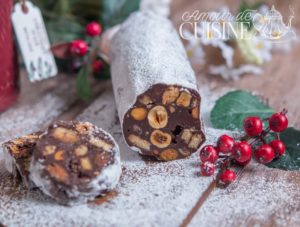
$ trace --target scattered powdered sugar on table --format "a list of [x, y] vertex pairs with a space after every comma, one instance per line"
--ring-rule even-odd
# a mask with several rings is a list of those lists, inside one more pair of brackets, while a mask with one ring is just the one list
[[[124, 143], [111, 89], [108, 89], [83, 112], [77, 119], [83, 121], [88, 121], [110, 132], [118, 143], [120, 147], [123, 170], [122, 176], [117, 188], [117, 195], [109, 201], [100, 205], [88, 204], [71, 207], [60, 206], [44, 195], [38, 190], [28, 192], [11, 178], [8, 172], [4, 170], [4, 164], [0, 160], [0, 223], [9, 226], [124, 226], [179, 226], [204, 192], [212, 181], [211, 177], [200, 177], [199, 172], [199, 163], [198, 152], [187, 159], [168, 162], [159, 162], [145, 161], [135, 152], [129, 149]], [[299, 224], [299, 210], [298, 206], [300, 194], [295, 182], [300, 181], [300, 176], [295, 174], [295, 178], [291, 178], [290, 173], [277, 175], [277, 170], [272, 170], [253, 162], [244, 170], [238, 173], [244, 175], [240, 180], [225, 190], [214, 190], [192, 221], [191, 226], [214, 226], [219, 225], [226, 226], [248, 224], [265, 221], [270, 217], [276, 217], [276, 224], [283, 226], [290, 222]], [[213, 95], [206, 88], [202, 88], [202, 111], [208, 113], [218, 95]], [[228, 132], [207, 127], [206, 131], [207, 139], [206, 143], [213, 144], [221, 134]], [[5, 121], [14, 121], [7, 116]]]
[[[212, 178], [199, 177], [199, 164], [198, 153], [194, 154], [188, 159], [172, 161], [173, 162], [153, 162], [143, 161], [141, 157], [135, 152], [131, 150], [125, 145], [117, 116], [111, 89], [109, 89], [104, 93], [87, 108], [77, 119], [83, 121], [88, 121], [110, 132], [119, 144], [122, 158], [123, 173], [119, 184], [117, 188], [118, 195], [109, 202], [103, 204], [98, 206], [89, 204], [72, 207], [65, 207], [57, 204], [43, 195], [38, 190], [28, 192], [20, 186], [12, 181], [12, 179], [5, 170], [0, 169], [1, 178], [0, 189], [0, 222], [8, 226], [15, 225], [29, 226], [36, 225], [42, 226], [47, 225], [53, 226], [58, 225], [71, 226], [69, 225], [85, 226], [85, 225], [96, 226], [178, 226], [187, 215], [203, 192], [211, 182]], [[216, 138], [224, 131], [207, 128], [207, 135], [208, 143], [215, 142]]]
[[[298, 211], [299, 215], [299, 201], [300, 195], [299, 186], [294, 182], [299, 182], [300, 178], [299, 174], [290, 172], [284, 172], [280, 170], [271, 169], [252, 161], [242, 172], [243, 176], [234, 184], [229, 187], [225, 190], [214, 190], [196, 215], [192, 221], [191, 226], [214, 226], [218, 225], [227, 226], [247, 226], [257, 224], [259, 227], [262, 223], [280, 226], [288, 226], [291, 216], [295, 217]], [[296, 221], [300, 224], [300, 218]], [[295, 224], [296, 218], [293, 222]], [[268, 222], [273, 221], [272, 224]]]
[[0, 114], [0, 143], [4, 142], [11, 139], [36, 131], [40, 130], [48, 124], [62, 112], [68, 108], [70, 104], [74, 101], [75, 93], [74, 84], [69, 81], [64, 83], [60, 83], [60, 85], [50, 92], [46, 94], [42, 95], [38, 101], [34, 103], [28, 103], [24, 104], [19, 102], [14, 106], [6, 111]]

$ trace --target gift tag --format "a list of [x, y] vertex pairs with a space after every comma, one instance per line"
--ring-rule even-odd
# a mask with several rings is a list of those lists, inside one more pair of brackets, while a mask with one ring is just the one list
[[[45, 26], [40, 10], [29, 1], [23, 1], [23, 3], [16, 3], [12, 15], [12, 21], [15, 33], [28, 74], [29, 78], [31, 82], [42, 80], [57, 75], [57, 67], [52, 53], [50, 49], [50, 45], [48, 36], [46, 31]], [[26, 10], [22, 9], [22, 4], [25, 4]]]

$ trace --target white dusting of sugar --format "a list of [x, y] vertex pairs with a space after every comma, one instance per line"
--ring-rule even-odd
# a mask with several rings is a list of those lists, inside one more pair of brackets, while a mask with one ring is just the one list
[[46, 125], [51, 123], [57, 116], [69, 107], [76, 97], [75, 94], [74, 84], [68, 80], [64, 83], [60, 83], [59, 86], [54, 89], [49, 93], [40, 95], [40, 99], [34, 103], [29, 102], [24, 104], [18, 102], [15, 106], [0, 114], [0, 143], [4, 142], [10, 139], [16, 138], [39, 130]]
[[[146, 163], [136, 152], [131, 150], [125, 145], [117, 115], [113, 99], [112, 91], [109, 90], [104, 93], [87, 108], [77, 119], [81, 121], [88, 121], [110, 132], [119, 144], [122, 160], [123, 172], [117, 188], [118, 195], [108, 202], [98, 206], [94, 205], [81, 205], [73, 207], [66, 207], [59, 205], [40, 193], [38, 190], [28, 192], [22, 188], [13, 183], [12, 180], [4, 170], [0, 170], [0, 174], [4, 176], [0, 184], [0, 222], [9, 226], [20, 225], [25, 226], [40, 225], [71, 225], [76, 223], [77, 226], [95, 225], [100, 226], [178, 226], [192, 208], [200, 196], [213, 179], [211, 177], [199, 177], [199, 163], [198, 152], [187, 159], [168, 162], [162, 162]], [[214, 142], [216, 137], [225, 131], [220, 130], [214, 130], [207, 128], [207, 133], [208, 143]]]
[[177, 32], [170, 20], [162, 16], [156, 14], [150, 11], [135, 12], [122, 24], [119, 30], [112, 39], [111, 50], [111, 71], [114, 93], [118, 109], [119, 119], [123, 120], [124, 116], [128, 110], [135, 103], [137, 96], [143, 93], [153, 85], [158, 83], [170, 85], [171, 84], [182, 86], [190, 89], [197, 90], [195, 75], [188, 60], [185, 50]]
[[[213, 191], [208, 199], [200, 209], [192, 221], [191, 226], [216, 226], [220, 225], [225, 226], [252, 226], [256, 224], [260, 226], [263, 224], [273, 226], [289, 226], [289, 221], [299, 213], [299, 202], [300, 194], [299, 187], [296, 182], [300, 180], [300, 176], [294, 172], [294, 176], [289, 172], [285, 172], [280, 170], [270, 169], [253, 161], [242, 171], [243, 177], [234, 184], [224, 190], [218, 189]], [[298, 220], [294, 220], [292, 223], [300, 223], [299, 217]]]

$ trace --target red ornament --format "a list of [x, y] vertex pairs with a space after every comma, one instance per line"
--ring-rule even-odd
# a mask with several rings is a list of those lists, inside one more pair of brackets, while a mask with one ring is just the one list
[[258, 148], [254, 153], [255, 158], [261, 163], [265, 164], [270, 162], [274, 159], [275, 155], [273, 148], [269, 145], [268, 144], [264, 144], [259, 147]]
[[70, 53], [71, 51], [72, 55], [77, 56], [83, 56], [87, 53], [88, 49], [88, 47], [87, 43], [83, 40], [79, 40], [81, 39], [72, 41], [70, 49]]
[[235, 181], [236, 179], [236, 174], [233, 170], [227, 169], [225, 170], [221, 173], [219, 177], [220, 183], [226, 185], [231, 183]]
[[211, 145], [207, 145], [203, 147], [200, 152], [200, 158], [202, 162], [209, 162], [214, 163], [218, 158], [218, 153], [215, 147]]
[[101, 72], [104, 68], [104, 62], [98, 59], [99, 60], [95, 60], [92, 65], [93, 72], [96, 73], [97, 73]]
[[233, 138], [227, 135], [223, 135], [221, 136], [220, 136], [217, 143], [217, 147], [218, 151], [225, 154], [230, 153], [232, 152], [232, 148], [233, 148], [235, 142]]
[[261, 133], [263, 129], [263, 125], [262, 121], [259, 117], [255, 117], [252, 116], [245, 118], [243, 125], [244, 126], [244, 130], [248, 136], [252, 137], [257, 136]]
[[235, 156], [235, 160], [242, 163], [247, 161], [251, 159], [252, 150], [250, 144], [244, 141], [240, 141], [242, 142], [236, 142], [232, 150], [233, 150], [232, 152]]
[[102, 28], [100, 24], [96, 22], [93, 22], [89, 23], [86, 27], [86, 34], [89, 36], [94, 37], [100, 35], [101, 31], [102, 33]]
[[272, 131], [273, 130], [275, 132], [281, 132], [285, 130], [288, 126], [288, 119], [285, 114], [281, 113], [276, 113], [272, 115], [269, 120], [269, 125]]
[[205, 162], [201, 164], [200, 169], [201, 175], [206, 176], [210, 176], [214, 174], [215, 168], [214, 164], [210, 162]]
[[285, 152], [285, 147], [284, 143], [280, 140], [274, 140], [269, 143], [269, 144], [273, 149], [275, 153], [275, 157], [279, 157], [283, 155]]

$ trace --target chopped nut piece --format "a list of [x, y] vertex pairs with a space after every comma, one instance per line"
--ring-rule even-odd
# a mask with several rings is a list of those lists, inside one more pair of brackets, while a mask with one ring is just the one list
[[171, 106], [169, 106], [169, 111], [172, 113], [176, 112], [175, 111], [175, 107]]
[[181, 139], [185, 141], [184, 142], [188, 144], [192, 136], [191, 130], [187, 129], [184, 129], [182, 135], [181, 134]]
[[81, 145], [75, 149], [75, 154], [78, 156], [82, 156], [86, 155], [88, 151], [88, 147], [84, 145]]
[[199, 109], [200, 108], [196, 107], [192, 109], [192, 117], [195, 119], [199, 119]]
[[105, 166], [109, 164], [110, 164], [108, 155], [104, 153], [100, 154], [97, 154], [95, 161], [96, 164], [101, 167]]
[[140, 121], [144, 119], [145, 119], [145, 118], [147, 114], [147, 110], [143, 108], [135, 108], [131, 110], [131, 115], [135, 120]]
[[96, 138], [92, 136], [89, 141], [91, 144], [100, 148], [102, 148], [106, 151], [110, 151], [112, 149], [112, 145], [107, 143], [103, 140]]
[[150, 98], [150, 97], [145, 95], [144, 97], [143, 95], [143, 97], [139, 99], [140, 103], [141, 103], [147, 106], [148, 105], [152, 103], [151, 99]]
[[162, 103], [165, 105], [171, 103], [175, 101], [179, 94], [179, 88], [171, 86], [170, 88], [169, 86], [163, 94], [162, 99]]
[[150, 149], [151, 144], [146, 140], [144, 140], [139, 137], [135, 135], [131, 134], [130, 136], [129, 134], [128, 140], [134, 145], [138, 147], [149, 151]]
[[181, 93], [176, 102], [177, 105], [180, 106], [187, 107], [191, 104], [190, 103], [192, 97], [191, 94], [187, 93], [189, 92], [184, 91], [182, 92]]
[[55, 129], [53, 133], [53, 137], [63, 142], [68, 143], [75, 143], [80, 140], [76, 132], [69, 129], [64, 128], [60, 127], [59, 127]]
[[82, 158], [80, 159], [81, 167], [85, 170], [91, 170], [92, 169], [92, 165], [89, 159], [90, 158]]
[[62, 150], [60, 150], [56, 152], [54, 156], [55, 160], [60, 161], [64, 159], [63, 157], [64, 153], [64, 151]]
[[186, 149], [181, 149], [181, 148], [178, 150], [181, 155], [186, 156], [188, 156], [192, 153]]
[[198, 148], [198, 147], [200, 144], [202, 140], [202, 136], [200, 134], [196, 134], [194, 135], [193, 135], [191, 140], [188, 146], [190, 148], [194, 148], [194, 149]]
[[47, 170], [50, 174], [53, 177], [57, 180], [61, 182], [66, 183], [69, 181], [69, 176], [65, 169], [56, 163], [52, 163], [54, 164], [47, 166]]
[[81, 134], [86, 134], [91, 130], [92, 126], [90, 123], [86, 123], [86, 122], [84, 123], [80, 122], [75, 125], [77, 126], [75, 126], [77, 131]]
[[56, 148], [56, 146], [52, 145], [48, 145], [48, 147], [47, 145], [43, 151], [43, 155], [50, 155], [54, 153]]
[[151, 135], [150, 138], [151, 143], [156, 146], [160, 148], [164, 148], [171, 144], [171, 139], [171, 135], [170, 135], [159, 130], [154, 130]]
[[161, 160], [168, 161], [177, 159], [178, 155], [178, 152], [174, 149], [167, 149], [161, 152], [159, 157], [160, 157]]
[[148, 114], [148, 121], [151, 127], [158, 129], [166, 127], [166, 126], [168, 122], [168, 115], [166, 109], [162, 106], [156, 106], [150, 110]]

